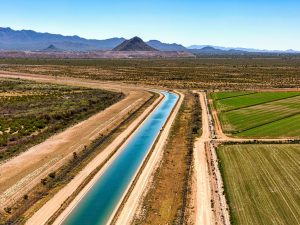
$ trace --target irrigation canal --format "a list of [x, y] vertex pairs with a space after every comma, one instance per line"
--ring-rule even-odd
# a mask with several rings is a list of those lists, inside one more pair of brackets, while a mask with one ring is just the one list
[[103, 173], [101, 176], [74, 208], [66, 218], [63, 223], [63, 225], [103, 225], [107, 223], [121, 199], [128, 186], [131, 182], [138, 169], [141, 165], [143, 161], [159, 134], [161, 129], [167, 120], [177, 101], [178, 97], [175, 93], [163, 92], [164, 98], [161, 102], [147, 118], [143, 122], [129, 139], [124, 147], [120, 151], [120, 152]]

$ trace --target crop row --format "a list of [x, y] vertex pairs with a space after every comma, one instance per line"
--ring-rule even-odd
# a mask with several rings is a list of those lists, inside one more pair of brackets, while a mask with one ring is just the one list
[[239, 133], [244, 131], [250, 129], [260, 126], [295, 115], [300, 113], [300, 96], [296, 96], [298, 97], [294, 97], [287, 99], [281, 100], [250, 107], [226, 112], [222, 112], [220, 115], [220, 120], [225, 132], [230, 133]]
[[267, 137], [271, 138], [278, 137], [300, 137], [300, 114], [298, 114], [293, 116], [284, 118], [261, 126], [250, 129], [249, 129], [238, 134], [239, 137]]
[[[228, 134], [232, 134], [239, 137], [271, 137], [269, 138], [282, 137], [291, 138], [300, 136], [299, 135], [300, 124], [296, 121], [300, 112], [300, 92], [261, 92], [242, 95], [225, 98], [217, 100], [214, 100], [214, 105], [218, 112], [219, 118], [224, 132]], [[216, 99], [215, 93], [211, 93], [211, 98]], [[293, 120], [294, 119], [296, 124], [291, 124]], [[281, 130], [278, 130], [279, 126]]]
[[216, 108], [220, 111], [224, 112], [239, 109], [261, 104], [282, 99], [293, 97], [295, 96], [299, 96], [300, 94], [299, 92], [258, 92], [258, 93], [247, 95], [238, 96], [231, 98], [227, 98], [219, 100], [218, 99], [215, 103]]
[[300, 181], [299, 177], [300, 167], [300, 145], [296, 144], [289, 144], [269, 145], [265, 144], [263, 145], [228, 145], [222, 146], [217, 150], [222, 176], [224, 181], [226, 197], [229, 203], [232, 223], [234, 225], [250, 225], [254, 224], [258, 225], [291, 224], [300, 224], [300, 197], [299, 193], [300, 187]]
[[226, 92], [216, 92], [211, 94], [211, 96], [215, 101], [218, 100], [224, 99], [237, 97], [240, 96], [249, 95], [254, 93], [256, 92], [240, 91], [228, 91]]

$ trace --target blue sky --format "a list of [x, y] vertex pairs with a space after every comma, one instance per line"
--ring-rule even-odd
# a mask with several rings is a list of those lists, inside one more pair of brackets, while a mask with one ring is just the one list
[[129, 38], [135, 36], [139, 36], [145, 40], [156, 39], [170, 43], [177, 42], [188, 46], [194, 44], [208, 44], [232, 47], [250, 47], [264, 49], [295, 49], [300, 50], [300, 0], [122, 0], [4, 0], [0, 0], [0, 26], [16, 29], [31, 29], [42, 32], [59, 33], [66, 35], [77, 35], [87, 38], [103, 39], [114, 37], [122, 37]]

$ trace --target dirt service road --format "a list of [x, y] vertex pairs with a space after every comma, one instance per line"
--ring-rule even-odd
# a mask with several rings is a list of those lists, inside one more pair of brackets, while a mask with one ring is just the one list
[[[160, 97], [137, 118], [134, 122], [130, 124], [128, 128], [124, 131], [108, 146], [99, 154], [81, 171], [62, 189], [51, 199], [41, 208], [28, 220], [26, 224], [31, 225], [41, 225], [46, 223], [49, 219], [61, 206], [64, 202], [83, 182], [97, 167], [104, 163], [115, 150], [119, 148], [122, 143], [127, 139], [138, 126], [148, 115], [156, 106], [162, 99], [162, 94]], [[116, 153], [110, 159], [91, 180], [79, 193], [71, 203], [58, 217], [53, 224], [61, 224], [64, 219], [78, 203], [80, 200], [88, 191], [99, 178], [105, 170], [110, 164], [118, 153]]]
[[192, 189], [197, 191], [194, 195], [195, 217], [195, 225], [210, 225], [215, 224], [214, 217], [211, 206], [211, 196], [210, 179], [208, 169], [206, 153], [205, 144], [209, 142], [211, 137], [209, 118], [208, 108], [207, 107], [205, 94], [202, 92], [198, 92], [202, 111], [202, 136], [195, 141], [194, 148], [194, 161], [195, 177], [196, 181], [195, 185], [198, 187]]
[[14, 73], [0, 72], [0, 77], [28, 79], [43, 82], [72, 85], [121, 91], [125, 93], [127, 97], [103, 111], [98, 113], [84, 121], [81, 122], [76, 125], [69, 128], [64, 131], [49, 138], [45, 141], [29, 149], [25, 152], [5, 162], [0, 165], [0, 208], [4, 208], [7, 204], [11, 204], [15, 200], [21, 197], [51, 172], [60, 166], [72, 156], [73, 152], [80, 151], [93, 140], [101, 134], [111, 129], [121, 122], [126, 115], [144, 103], [150, 96], [149, 92], [142, 90], [136, 90], [126, 86], [109, 83], [68, 78], [57, 78], [49, 76], [18, 74]]

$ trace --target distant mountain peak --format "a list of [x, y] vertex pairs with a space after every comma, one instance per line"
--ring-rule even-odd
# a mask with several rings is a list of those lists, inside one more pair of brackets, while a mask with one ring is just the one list
[[200, 49], [203, 51], [217, 51], [220, 50], [213, 47], [209, 46], [207, 46]]
[[128, 40], [126, 40], [122, 43], [113, 49], [113, 51], [158, 51], [158, 50], [152, 47], [147, 44], [140, 38], [136, 36]]
[[56, 47], [56, 46], [52, 44], [50, 45], [45, 49], [41, 50], [44, 52], [59, 52], [63, 51], [63, 50]]

